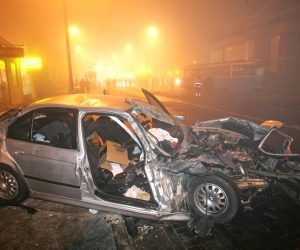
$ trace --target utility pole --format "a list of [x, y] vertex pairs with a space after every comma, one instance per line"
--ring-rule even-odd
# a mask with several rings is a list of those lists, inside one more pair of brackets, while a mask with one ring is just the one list
[[66, 42], [67, 58], [68, 63], [69, 81], [69, 92], [72, 93], [74, 92], [74, 87], [73, 74], [71, 56], [70, 42], [69, 35], [69, 31], [67, 13], [65, 0], [62, 0], [63, 2], [64, 19], [65, 35]]

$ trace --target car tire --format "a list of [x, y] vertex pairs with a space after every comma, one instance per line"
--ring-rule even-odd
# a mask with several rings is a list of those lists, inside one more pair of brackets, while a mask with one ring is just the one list
[[0, 165], [0, 205], [14, 205], [18, 204], [28, 197], [29, 192], [24, 180], [12, 169], [9, 167], [4, 165]]
[[213, 219], [217, 223], [225, 223], [233, 219], [239, 210], [240, 205], [240, 201], [238, 189], [235, 184], [225, 174], [218, 172], [214, 172], [213, 174], [205, 176], [199, 177], [193, 177], [190, 181], [188, 185], [189, 201], [190, 208], [192, 213], [196, 216], [208, 216]]

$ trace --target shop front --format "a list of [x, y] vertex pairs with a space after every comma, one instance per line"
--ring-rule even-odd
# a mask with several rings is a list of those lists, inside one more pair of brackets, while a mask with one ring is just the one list
[[33, 98], [33, 89], [26, 71], [22, 66], [22, 58], [24, 58], [24, 48], [21, 46], [14, 45], [8, 42], [4, 39], [0, 37], [0, 110], [3, 110], [13, 106], [21, 105], [29, 101]]

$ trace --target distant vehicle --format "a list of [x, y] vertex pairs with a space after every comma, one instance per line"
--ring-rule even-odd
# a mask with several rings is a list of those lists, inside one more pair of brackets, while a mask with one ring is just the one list
[[190, 225], [197, 227], [207, 225], [203, 221], [207, 219], [217, 223], [225, 223], [231, 220], [243, 205], [249, 205], [257, 195], [266, 193], [269, 187], [277, 185], [299, 184], [300, 174], [300, 166], [299, 155], [291, 154], [290, 149], [292, 138], [282, 133], [276, 127], [266, 128], [248, 121], [235, 118], [228, 118], [205, 122], [198, 122], [192, 127], [187, 127], [181, 122], [185, 117], [172, 115], [149, 91], [143, 90], [149, 104], [138, 100], [112, 96], [79, 94], [61, 96], [38, 101], [24, 108], [7, 111], [0, 116], [0, 205], [18, 204], [29, 196], [42, 199], [137, 217], [159, 220], [190, 221]]
[[235, 61], [231, 62], [210, 63], [204, 64], [195, 64], [189, 65], [184, 68], [184, 78], [185, 88], [190, 89], [195, 83], [199, 82], [203, 83], [208, 92], [220, 92], [224, 93], [224, 91], [235, 93], [240, 93], [247, 92], [259, 89], [263, 87], [265, 77], [265, 73], [263, 68], [259, 62], [255, 61]]

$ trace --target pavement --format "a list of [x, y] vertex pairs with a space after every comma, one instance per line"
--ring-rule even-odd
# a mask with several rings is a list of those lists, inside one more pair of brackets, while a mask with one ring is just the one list
[[66, 249], [70, 250], [87, 249], [107, 249], [142, 250], [162, 249], [170, 250], [241, 249], [299, 249], [300, 243], [300, 219], [299, 208], [284, 195], [275, 192], [273, 198], [265, 201], [263, 206], [256, 203], [251, 207], [245, 207], [232, 222], [222, 225], [215, 225], [208, 236], [204, 238], [198, 236], [183, 222], [161, 222], [145, 220], [134, 220], [138, 230], [138, 235], [131, 236], [122, 216], [114, 214], [99, 212], [95, 214], [86, 209], [45, 201], [30, 198], [23, 203], [23, 207], [15, 206], [0, 207], [0, 249]]

